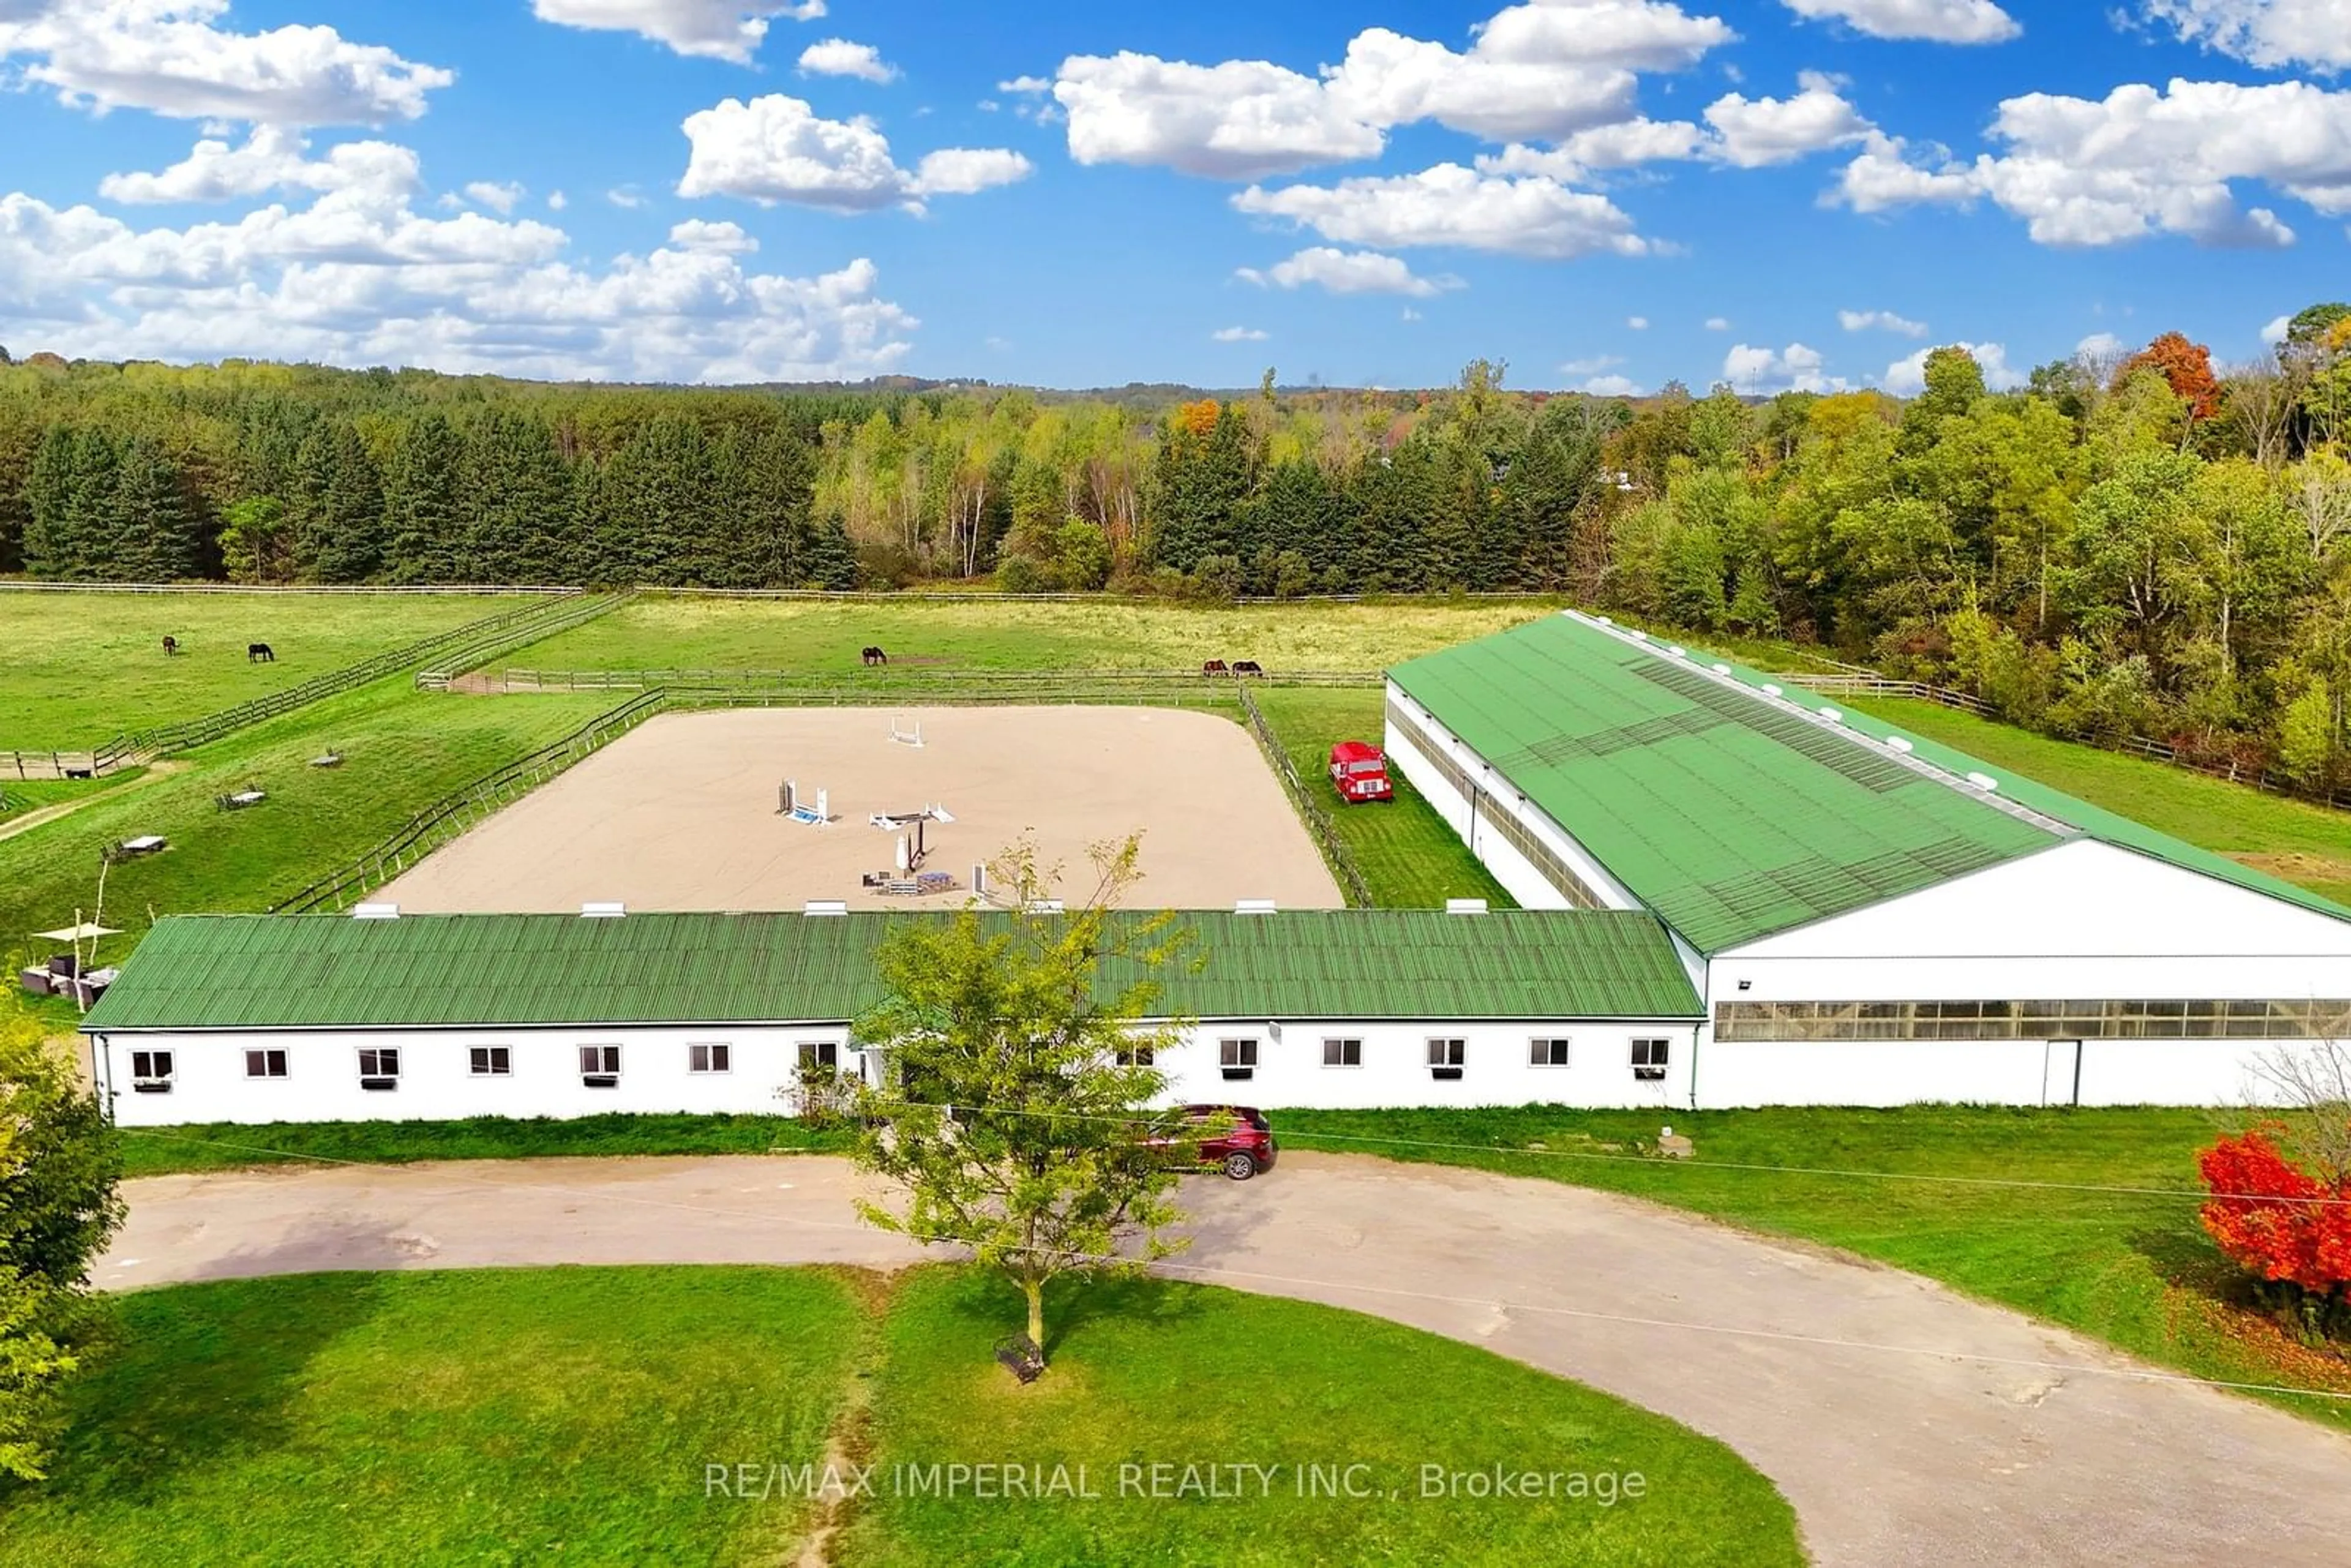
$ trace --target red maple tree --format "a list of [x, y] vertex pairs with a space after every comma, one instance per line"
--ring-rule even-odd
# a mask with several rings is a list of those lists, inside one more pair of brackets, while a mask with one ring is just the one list
[[2351, 1176], [2329, 1184], [2298, 1167], [2276, 1146], [2274, 1128], [2257, 1128], [2237, 1136], [2224, 1138], [2199, 1156], [2199, 1172], [2210, 1196], [2200, 1211], [2203, 1227], [2230, 1258], [2263, 1281], [2292, 1285], [2320, 1300], [2340, 1296], [2351, 1281]]
[[2145, 349], [2124, 362], [2116, 372], [2113, 384], [2116, 389], [2143, 370], [2152, 369], [2161, 372], [2173, 392], [2189, 404], [2191, 421], [2199, 422], [2216, 415], [2220, 410], [2223, 388], [2213, 371], [2209, 347], [2192, 342], [2181, 332], [2170, 331], [2158, 336]]

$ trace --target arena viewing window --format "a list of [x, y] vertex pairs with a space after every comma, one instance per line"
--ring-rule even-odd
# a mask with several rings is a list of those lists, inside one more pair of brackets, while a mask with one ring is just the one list
[[2105, 1000], [2045, 1000], [1723, 1002], [1716, 1007], [1715, 1037], [1727, 1042], [1969, 1040], [2183, 1039], [2351, 1039], [2351, 999], [2109, 999]]

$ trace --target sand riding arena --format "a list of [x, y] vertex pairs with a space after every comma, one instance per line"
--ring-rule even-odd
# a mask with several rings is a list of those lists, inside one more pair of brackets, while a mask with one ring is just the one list
[[[374, 895], [413, 912], [577, 912], [584, 903], [620, 902], [632, 910], [778, 910], [834, 899], [856, 908], [956, 907], [970, 896], [973, 869], [1025, 832], [1038, 843], [1041, 861], [1085, 873], [1088, 844], [1142, 830], [1144, 880], [1129, 903], [1175, 908], [1225, 908], [1242, 899], [1273, 899], [1283, 908], [1339, 907], [1339, 890], [1246, 729], [1220, 716], [1149, 707], [750, 708], [659, 716], [461, 837]], [[901, 865], [901, 840], [911, 861], [917, 834], [928, 852], [916, 865]], [[1068, 894], [1083, 896], [1083, 876], [1073, 873]]]

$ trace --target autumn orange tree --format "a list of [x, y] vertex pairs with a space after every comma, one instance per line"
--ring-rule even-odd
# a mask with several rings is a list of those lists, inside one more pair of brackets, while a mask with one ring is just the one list
[[2220, 412], [2222, 390], [2212, 366], [2209, 347], [2192, 342], [2181, 332], [2170, 331], [2158, 336], [2146, 348], [2125, 361], [2116, 372], [2113, 385], [2117, 389], [2139, 372], [2152, 369], [2162, 374], [2173, 392], [2189, 405], [2190, 422], [2209, 420]]

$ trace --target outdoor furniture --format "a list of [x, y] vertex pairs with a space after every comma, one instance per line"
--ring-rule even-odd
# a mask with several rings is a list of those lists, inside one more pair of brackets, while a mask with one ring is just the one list
[[1025, 1333], [1008, 1336], [998, 1342], [995, 1349], [995, 1358], [1024, 1385], [1034, 1382], [1040, 1375], [1045, 1364], [1041, 1349]]
[[48, 996], [54, 994], [53, 977], [48, 968], [37, 967], [20, 970], [20, 982], [24, 990], [34, 996]]
[[48, 973], [53, 976], [70, 978], [79, 971], [79, 963], [78, 956], [73, 954], [52, 955], [45, 963]]
[[267, 798], [266, 790], [249, 789], [216, 797], [216, 806], [223, 810], [237, 810], [259, 804]]
[[149, 834], [136, 836], [121, 841], [119, 847], [124, 855], [133, 857], [158, 852], [167, 847], [168, 840], [161, 835]]
[[330, 752], [310, 759], [308, 765], [314, 768], [329, 768], [340, 767], [344, 759], [340, 753]]

